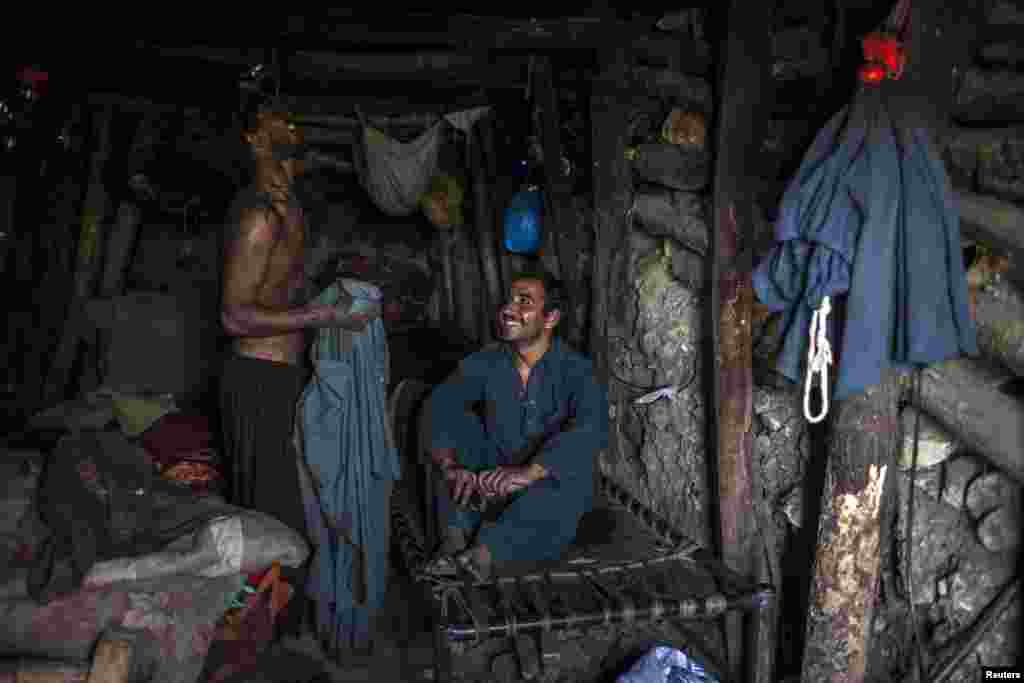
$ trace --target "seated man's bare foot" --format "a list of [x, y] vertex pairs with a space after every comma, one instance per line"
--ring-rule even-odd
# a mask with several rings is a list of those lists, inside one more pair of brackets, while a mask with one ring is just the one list
[[476, 581], [481, 582], [485, 582], [490, 581], [492, 573], [492, 561], [490, 552], [486, 545], [477, 544], [458, 555], [456, 559], [461, 568], [471, 574]]

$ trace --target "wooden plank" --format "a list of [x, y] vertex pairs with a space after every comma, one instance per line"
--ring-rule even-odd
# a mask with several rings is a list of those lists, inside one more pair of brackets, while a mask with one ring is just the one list
[[934, 365], [922, 371], [921, 396], [910, 396], [911, 401], [960, 438], [975, 453], [985, 458], [1024, 485], [1024, 403], [999, 391], [999, 387], [1014, 377], [1011, 373], [999, 370], [983, 361], [969, 358], [962, 358]]
[[955, 193], [959, 209], [964, 233], [987, 245], [1020, 253], [1024, 252], [1024, 209], [1011, 202], [1004, 201], [990, 196], [980, 195], [961, 190]]
[[[627, 230], [626, 221], [632, 190], [631, 173], [625, 150], [628, 143], [628, 130], [630, 105], [614, 91], [595, 89], [591, 102], [591, 137], [595, 235], [593, 261], [590, 351], [597, 377], [605, 384], [609, 382], [607, 327], [613, 284], [610, 279], [613, 253]], [[603, 78], [612, 81], [625, 76], [627, 68], [627, 55], [625, 49], [617, 48], [601, 55], [605, 65]]]
[[[880, 579], [881, 493], [896, 447], [900, 390], [895, 371], [885, 372], [879, 384], [834, 406], [827, 447], [828, 461], [822, 499], [812, 596], [808, 609], [802, 679], [806, 683], [837, 679], [857, 683], [867, 679], [867, 652], [876, 594]], [[952, 104], [950, 81], [954, 66], [963, 62], [966, 41], [956, 37], [963, 28], [957, 14], [963, 8], [951, 8], [940, 0], [915, 0], [911, 5], [909, 18], [910, 50], [905, 72], [899, 80], [886, 84], [890, 106], [901, 114], [899, 125], [925, 127], [939, 140], [947, 135]], [[842, 349], [841, 339], [832, 348]], [[842, 303], [837, 319], [842, 320]], [[835, 362], [842, 364], [841, 352]]]
[[473, 185], [476, 239], [477, 250], [485, 287], [485, 313], [481, 321], [482, 342], [493, 341], [495, 330], [495, 321], [498, 307], [502, 301], [502, 289], [499, 268], [495, 251], [494, 227], [488, 179], [484, 165], [483, 137], [489, 129], [482, 129], [479, 122], [469, 134], [474, 138], [470, 146], [470, 174]]
[[[750, 512], [755, 509], [755, 478], [752, 436], [753, 406], [752, 340], [751, 335], [754, 296], [751, 279], [753, 263], [750, 245], [757, 231], [755, 194], [761, 185], [753, 159], [758, 158], [761, 141], [765, 136], [774, 93], [771, 76], [771, 39], [765, 27], [771, 25], [775, 2], [747, 3], [735, 0], [728, 5], [725, 42], [718, 88], [720, 94], [715, 150], [714, 197], [714, 227], [711, 242], [711, 328], [709, 357], [714, 359], [709, 428], [717, 478], [718, 519], [717, 534], [724, 564], [744, 578], [758, 581], [763, 570], [757, 540], [758, 519]], [[769, 619], [751, 619], [746, 628], [737, 614], [725, 618], [731, 679], [769, 683], [774, 680], [774, 623]]]
[[[536, 52], [590, 49], [607, 49], [617, 46], [636, 48], [637, 43], [643, 43], [646, 49], [656, 51], [680, 50], [679, 38], [656, 34], [646, 22], [630, 22], [607, 17], [592, 16], [551, 19], [512, 19], [490, 16], [457, 15], [450, 18], [448, 24], [448, 35], [453, 45], [460, 48]], [[692, 50], [696, 55], [698, 49], [694, 46]]]
[[832, 409], [825, 484], [821, 501], [822, 511], [807, 624], [801, 682], [808, 683], [843, 680], [852, 683], [865, 680], [868, 641], [879, 574], [880, 521], [882, 490], [897, 446], [899, 389], [896, 373], [889, 372], [879, 385], [841, 402]]
[[698, 191], [706, 187], [710, 179], [710, 159], [704, 146], [685, 148], [683, 146], [664, 143], [648, 143], [636, 146], [632, 164], [634, 173], [642, 180], [660, 185], [667, 188], [683, 191]]
[[713, 103], [711, 87], [704, 71], [699, 74], [683, 73], [671, 70], [639, 66], [632, 66], [613, 76], [606, 73], [598, 74], [593, 81], [594, 91], [610, 96], [629, 97], [639, 95], [650, 95], [664, 97], [671, 106], [691, 106], [709, 113]]
[[97, 645], [93, 658], [92, 667], [88, 679], [88, 683], [127, 683], [129, 675], [132, 655], [132, 644], [125, 640], [109, 638], [103, 638]]
[[567, 316], [563, 328], [567, 333], [570, 344], [577, 349], [581, 347], [583, 335], [577, 320], [580, 299], [575, 276], [575, 266], [578, 249], [572, 234], [571, 215], [571, 189], [562, 164], [563, 150], [560, 131], [561, 125], [554, 69], [549, 57], [538, 57], [534, 73], [535, 101], [540, 111], [541, 127], [541, 139], [544, 158], [545, 202], [549, 218], [547, 229], [551, 232], [560, 268], [560, 277], [567, 288], [568, 310], [562, 313]]

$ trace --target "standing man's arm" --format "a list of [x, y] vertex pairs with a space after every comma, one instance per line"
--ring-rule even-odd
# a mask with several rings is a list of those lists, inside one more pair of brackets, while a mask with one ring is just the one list
[[279, 228], [271, 211], [259, 209], [252, 209], [242, 212], [235, 234], [228, 244], [224, 272], [224, 285], [221, 316], [223, 327], [231, 336], [272, 336], [306, 329], [336, 326], [359, 328], [374, 316], [369, 313], [351, 313], [352, 298], [338, 306], [312, 304], [296, 307], [268, 307], [258, 303], [258, 295], [264, 283], [275, 241], [275, 234]]

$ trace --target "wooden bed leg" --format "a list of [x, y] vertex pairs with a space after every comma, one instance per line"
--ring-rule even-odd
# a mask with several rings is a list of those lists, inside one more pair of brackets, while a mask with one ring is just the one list
[[438, 623], [433, 627], [434, 647], [434, 679], [435, 683], [449, 683], [453, 677], [451, 651], [449, 647], [443, 625]]
[[128, 640], [117, 638], [103, 638], [98, 643], [93, 657], [92, 666], [88, 679], [88, 683], [126, 683], [129, 677], [132, 651], [132, 645]]

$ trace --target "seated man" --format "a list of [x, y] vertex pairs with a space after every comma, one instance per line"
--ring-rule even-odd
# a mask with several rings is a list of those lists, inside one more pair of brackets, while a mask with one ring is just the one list
[[[592, 504], [597, 453], [608, 441], [608, 409], [605, 388], [595, 380], [591, 362], [553, 335], [564, 305], [564, 289], [559, 281], [547, 273], [523, 273], [512, 281], [508, 299], [497, 316], [500, 341], [463, 359], [458, 370], [431, 394], [427, 424], [430, 454], [448, 484], [442, 505], [446, 539], [434, 569], [452, 568], [450, 559], [482, 580], [490, 575], [492, 564], [510, 560], [534, 561], [556, 559], [575, 536], [578, 521]], [[474, 498], [488, 508], [485, 514], [465, 507]]]

